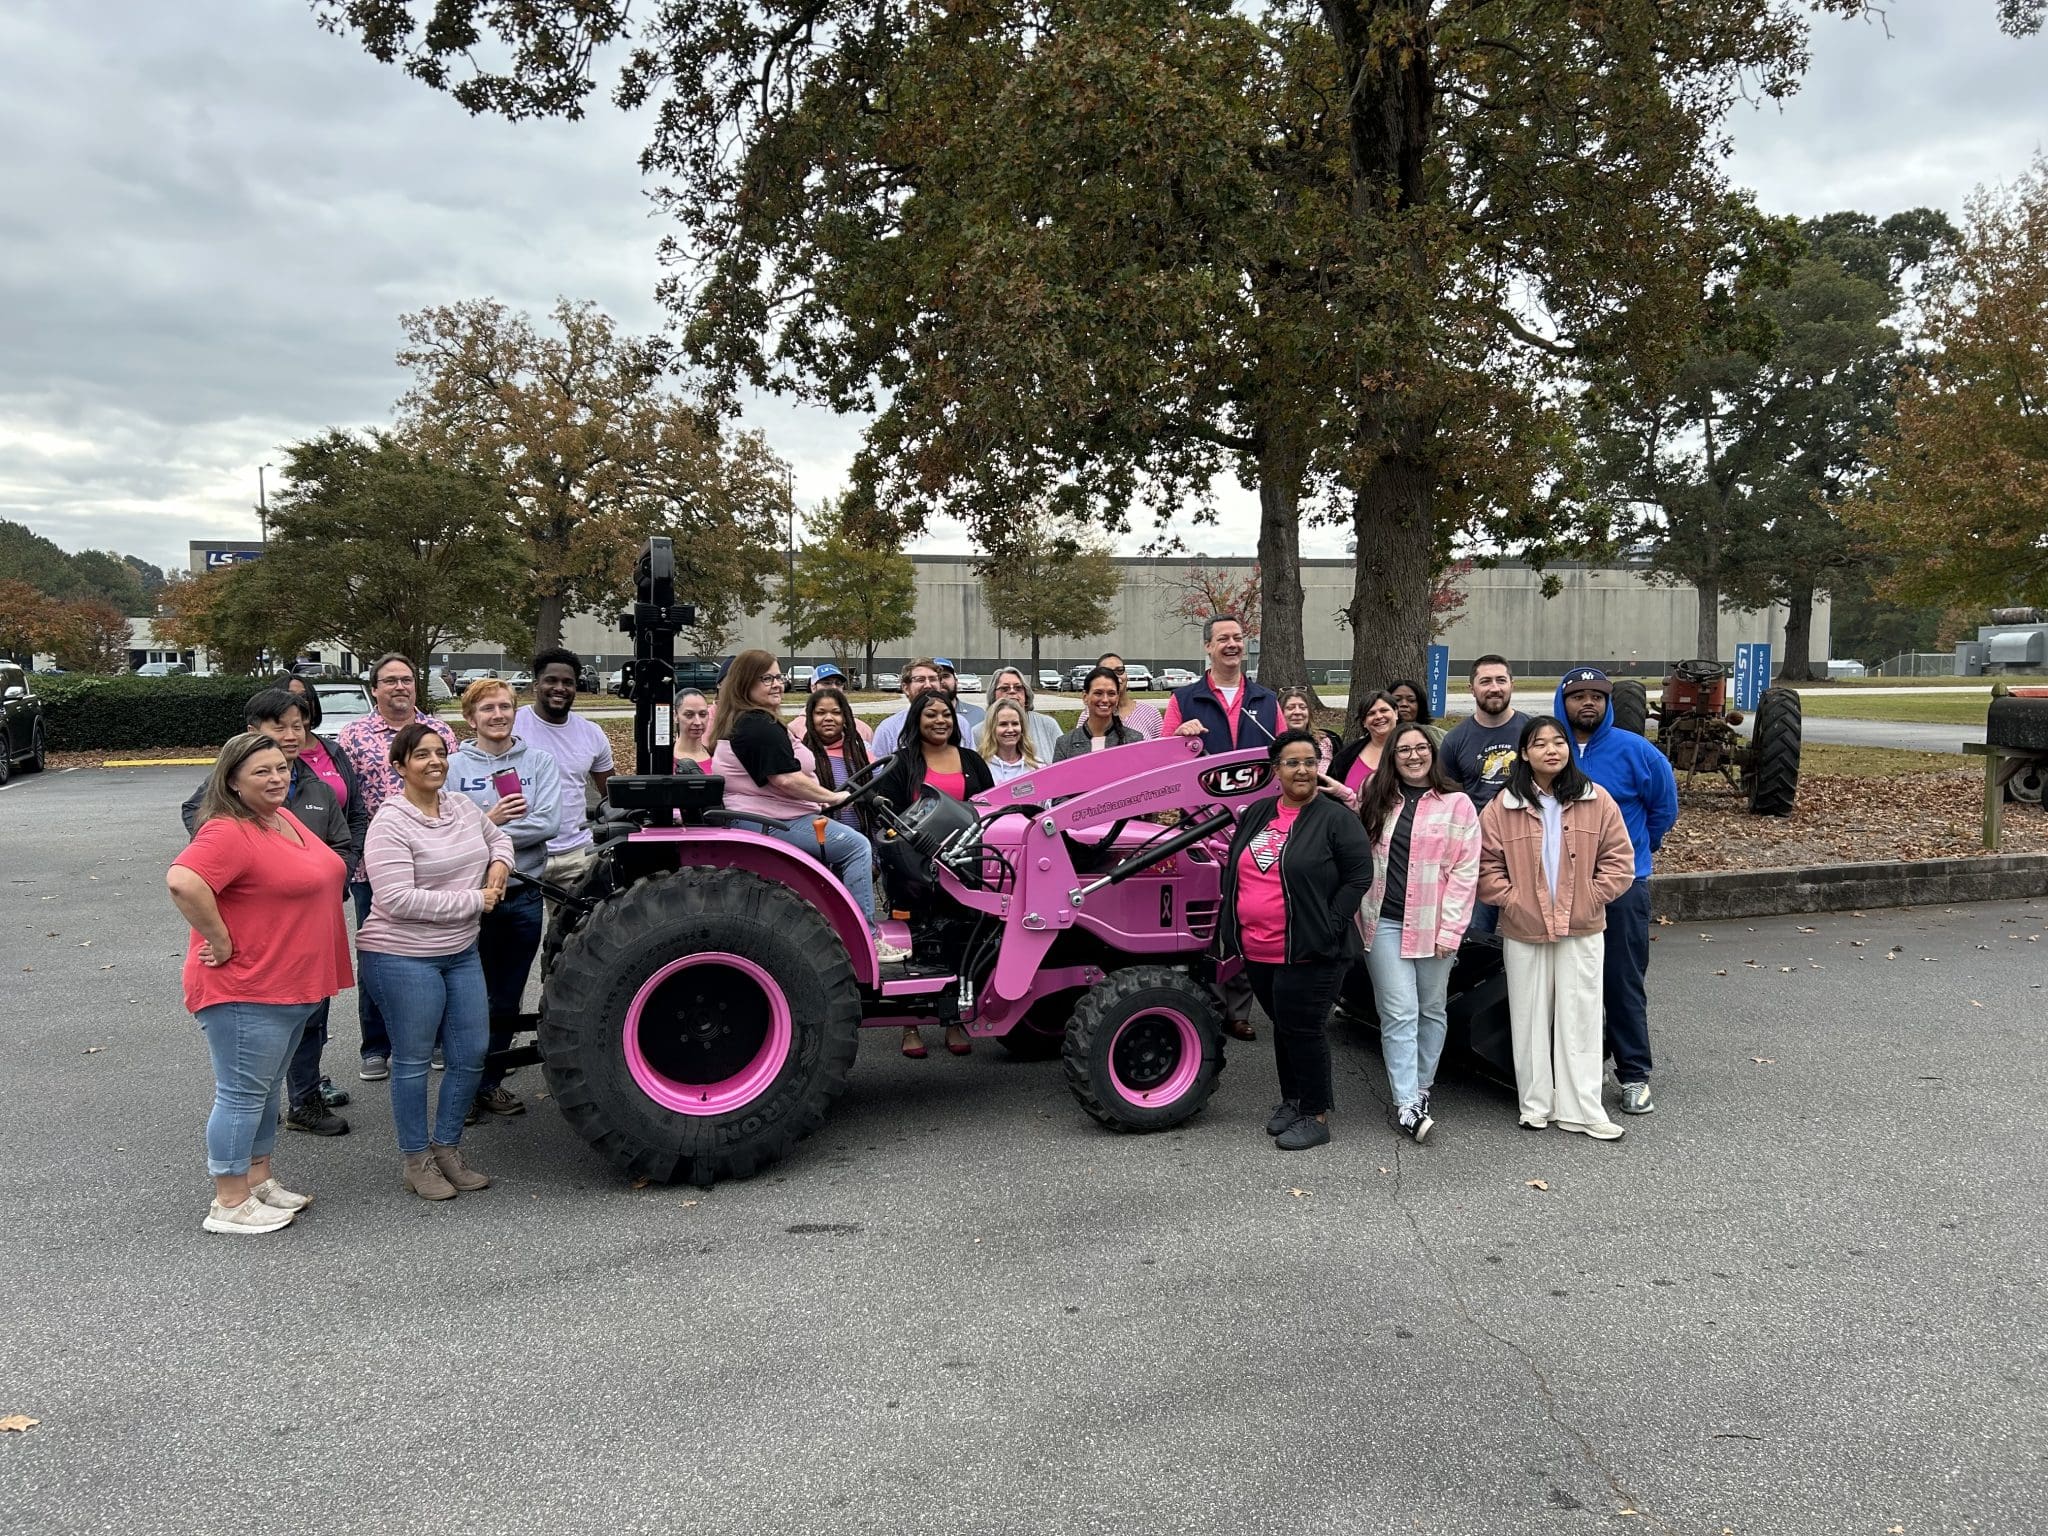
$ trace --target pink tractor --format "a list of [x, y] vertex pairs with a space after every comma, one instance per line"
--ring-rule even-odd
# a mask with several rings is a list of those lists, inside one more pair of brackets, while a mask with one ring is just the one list
[[[1025, 1056], [1061, 1057], [1070, 1089], [1086, 1113], [1116, 1131], [1164, 1130], [1200, 1111], [1224, 1067], [1221, 1021], [1212, 993], [1221, 868], [1207, 841], [1228, 830], [1238, 809], [1272, 789], [1263, 752], [1201, 757], [1198, 742], [1169, 737], [1051, 766], [964, 803], [928, 796], [899, 816], [879, 801], [884, 865], [915, 891], [908, 921], [889, 920], [883, 936], [913, 953], [908, 961], [880, 964], [862, 909], [824, 866], [724, 808], [720, 778], [667, 772], [665, 652], [688, 611], [673, 605], [667, 540], [653, 540], [641, 563], [642, 600], [633, 613], [638, 774], [612, 779], [596, 863], [574, 890], [555, 889], [536, 1045], [506, 1059], [540, 1059], [554, 1100], [580, 1135], [630, 1177], [702, 1183], [757, 1173], [818, 1126], [847, 1084], [861, 1029], [952, 1023]], [[877, 763], [852, 788], [871, 795]]]

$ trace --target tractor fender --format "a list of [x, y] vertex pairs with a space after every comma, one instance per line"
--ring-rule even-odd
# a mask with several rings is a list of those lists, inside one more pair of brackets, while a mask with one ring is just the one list
[[728, 868], [745, 870], [788, 887], [824, 916], [845, 945], [856, 980], [868, 988], [879, 985], [879, 965], [867, 915], [829, 868], [819, 860], [766, 835], [727, 828], [656, 828], [634, 832], [628, 841], [640, 847], [666, 843], [676, 845], [680, 868]]

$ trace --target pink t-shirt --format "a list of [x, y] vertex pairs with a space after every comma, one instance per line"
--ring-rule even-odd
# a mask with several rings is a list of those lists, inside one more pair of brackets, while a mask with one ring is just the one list
[[348, 786], [320, 739], [309, 734], [301, 748], [300, 757], [335, 794], [337, 804], [345, 809], [348, 801]]
[[1273, 817], [1247, 845], [1239, 860], [1237, 902], [1241, 944], [1246, 959], [1267, 963], [1285, 963], [1285, 907], [1280, 868], [1280, 856], [1299, 811], [1282, 802]]
[[927, 786], [946, 796], [963, 802], [967, 797], [965, 772], [944, 773], [927, 770], [924, 781]]
[[232, 947], [226, 964], [207, 968], [198, 958], [203, 939], [191, 931], [183, 974], [186, 1007], [192, 1014], [218, 1003], [311, 1004], [352, 985], [348, 938], [340, 901], [347, 869], [342, 860], [287, 809], [279, 816], [298, 835], [298, 842], [236, 817], [218, 816], [205, 822], [173, 863], [191, 870], [212, 890]]
[[1373, 771], [1372, 765], [1367, 761], [1364, 751], [1362, 750], [1347, 770], [1344, 782], [1345, 787], [1357, 795]]

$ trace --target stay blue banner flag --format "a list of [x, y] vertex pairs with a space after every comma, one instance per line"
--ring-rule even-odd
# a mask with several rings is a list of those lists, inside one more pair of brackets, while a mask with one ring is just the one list
[[1441, 720], [1446, 713], [1447, 703], [1450, 653], [1446, 645], [1430, 645], [1427, 650], [1427, 684], [1431, 719]]
[[1761, 695], [1770, 687], [1772, 646], [1766, 642], [1737, 644], [1734, 678], [1734, 708], [1753, 711], [1758, 705]]

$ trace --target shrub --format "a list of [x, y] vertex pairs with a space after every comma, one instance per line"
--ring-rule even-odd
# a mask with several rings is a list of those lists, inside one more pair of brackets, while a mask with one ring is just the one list
[[243, 729], [247, 700], [267, 684], [267, 677], [231, 676], [145, 678], [132, 675], [104, 676], [76, 674], [36, 675], [33, 687], [42, 701], [47, 744], [52, 751], [111, 751], [218, 746]]

